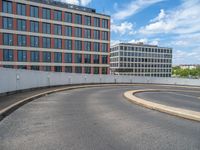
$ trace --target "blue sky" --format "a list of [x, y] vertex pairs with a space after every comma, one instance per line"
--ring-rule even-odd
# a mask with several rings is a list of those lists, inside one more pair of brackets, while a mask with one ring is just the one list
[[100, 13], [105, 13], [111, 16], [111, 45], [119, 42], [143, 42], [149, 44], [153, 44], [161, 46], [172, 47], [173, 49], [173, 64], [200, 64], [200, 0], [62, 0], [67, 2], [80, 5], [94, 8]]

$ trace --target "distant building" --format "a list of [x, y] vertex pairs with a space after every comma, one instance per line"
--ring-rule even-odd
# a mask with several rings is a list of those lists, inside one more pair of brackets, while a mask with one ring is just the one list
[[200, 67], [200, 65], [194, 64], [180, 64], [182, 65], [177, 65], [182, 69], [197, 69], [195, 68]]
[[111, 74], [120, 75], [129, 75], [138, 76], [159, 77], [171, 77], [172, 71], [172, 48], [163, 47], [159, 47], [154, 45], [146, 45], [142, 43], [133, 44], [129, 43], [120, 43], [111, 47], [110, 62], [110, 64]]
[[13, 68], [48, 71], [81, 73], [94, 74], [109, 74], [109, 62], [110, 40], [110, 16], [97, 13], [95, 9], [64, 3], [54, 0], [1, 0], [0, 5], [0, 67]]

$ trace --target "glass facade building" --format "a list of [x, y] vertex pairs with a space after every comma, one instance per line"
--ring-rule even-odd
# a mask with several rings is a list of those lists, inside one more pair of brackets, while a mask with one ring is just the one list
[[66, 72], [75, 73], [100, 74], [109, 74], [109, 65], [110, 59], [109, 55], [110, 51], [110, 16], [103, 14], [96, 13], [96, 9], [89, 8], [51, 0], [52, 1], [40, 0], [2, 0], [0, 3], [0, 40], [0, 63], [0, 67], [4, 67], [34, 70]]

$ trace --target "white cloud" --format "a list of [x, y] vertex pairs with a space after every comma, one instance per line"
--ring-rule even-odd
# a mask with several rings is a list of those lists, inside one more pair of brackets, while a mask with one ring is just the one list
[[60, 0], [60, 1], [72, 4], [77, 5], [87, 6], [90, 2], [91, 3], [92, 0]]
[[159, 43], [159, 39], [152, 39], [150, 40], [146, 38], [143, 38], [139, 39], [133, 39], [128, 42], [129, 43], [140, 43], [141, 42], [145, 44], [156, 45], [160, 44]]
[[151, 22], [159, 21], [165, 17], [166, 17], [166, 14], [164, 10], [162, 9], [161, 8], [159, 15], [157, 17], [150, 21]]
[[90, 3], [91, 3], [92, 0], [80, 0], [80, 4], [84, 6], [86, 6]]
[[127, 3], [125, 7], [114, 14], [113, 17], [116, 20], [121, 20], [126, 19], [126, 18], [135, 14], [149, 6], [159, 2], [163, 1], [165, 0], [134, 0], [134, 1], [132, 0], [132, 2], [128, 4]]
[[114, 31], [112, 32], [117, 33], [121, 35], [128, 34], [129, 34], [129, 35], [134, 33], [133, 28], [134, 27], [132, 23], [128, 22], [124, 21], [126, 22], [122, 22], [122, 23], [118, 25], [113, 23], [115, 22], [111, 21], [111, 31]]

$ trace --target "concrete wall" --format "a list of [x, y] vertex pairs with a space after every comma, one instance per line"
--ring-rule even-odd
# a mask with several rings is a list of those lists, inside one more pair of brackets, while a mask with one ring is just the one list
[[0, 69], [0, 93], [4, 93], [13, 91], [26, 89], [40, 87], [51, 86], [62, 85], [71, 84], [92, 83], [143, 83], [164, 84], [168, 84], [185, 85], [200, 86], [200, 80], [198, 79], [190, 79], [168, 78], [164, 78], [142, 77], [125, 76], [103, 75], [97, 75], [75, 74], [65, 73], [43, 72], [39, 71], [21, 70], [1, 68]]

